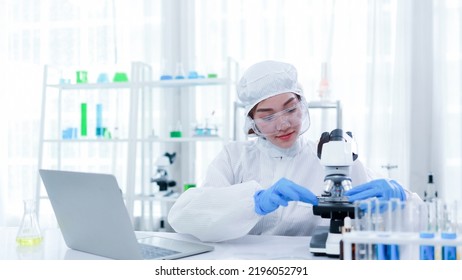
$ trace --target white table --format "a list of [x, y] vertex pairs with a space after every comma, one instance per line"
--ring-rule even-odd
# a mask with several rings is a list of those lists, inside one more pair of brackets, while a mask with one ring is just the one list
[[[326, 257], [317, 257], [309, 252], [309, 245], [310, 237], [270, 236], [257, 236], [249, 235], [238, 239], [217, 243], [207, 243], [215, 247], [214, 251], [193, 256], [183, 259], [208, 260], [218, 259], [253, 260], [260, 260], [279, 259], [283, 260], [324, 259], [333, 259]], [[58, 228], [41, 230], [44, 238], [43, 242], [39, 245], [34, 247], [21, 247], [16, 244], [15, 240], [17, 232], [17, 228], [11, 227], [4, 227], [0, 229], [0, 260], [33, 259], [38, 259], [59, 260], [63, 259], [80, 260], [85, 260], [106, 259], [102, 257], [70, 249], [66, 245]], [[182, 240], [199, 241], [192, 236], [175, 233], [165, 232], [137, 232], [137, 235], [141, 237], [149, 235], [154, 235]]]

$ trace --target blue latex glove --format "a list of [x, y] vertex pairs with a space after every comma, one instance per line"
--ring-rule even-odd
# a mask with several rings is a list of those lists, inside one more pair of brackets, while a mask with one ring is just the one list
[[309, 190], [303, 187], [298, 185], [291, 181], [285, 178], [281, 178], [271, 187], [269, 189], [257, 191], [254, 196], [255, 205], [255, 209], [256, 213], [261, 215], [265, 215], [276, 210], [280, 206], [287, 206], [289, 201], [300, 201], [316, 205], [318, 204], [318, 200], [316, 196]]
[[406, 194], [404, 190], [401, 185], [397, 182], [393, 180], [381, 179], [377, 179], [353, 188], [345, 192], [345, 196], [347, 196], [349, 201], [352, 202], [359, 200], [362, 200], [373, 197], [377, 197], [379, 200], [386, 201], [392, 198], [398, 198], [403, 202], [406, 198]]

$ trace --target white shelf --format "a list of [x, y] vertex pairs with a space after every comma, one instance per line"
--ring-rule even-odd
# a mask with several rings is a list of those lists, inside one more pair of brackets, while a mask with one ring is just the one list
[[153, 201], [170, 202], [174, 202], [178, 199], [177, 198], [176, 196], [169, 197], [171, 196], [155, 196], [157, 195], [152, 196], [140, 195], [136, 195], [135, 198], [135, 200], [144, 201]]
[[319, 101], [314, 101], [308, 102], [308, 107], [311, 109], [320, 109], [324, 110], [328, 109], [332, 109], [336, 110], [336, 119], [337, 117], [336, 123], [337, 121], [336, 127], [338, 128], [342, 128], [342, 121], [343, 123], [342, 116], [343, 115], [341, 103], [339, 100], [334, 101], [326, 100], [317, 100]]
[[113, 89], [126, 89], [144, 87], [154, 87], [158, 88], [167, 87], [178, 87], [199, 86], [203, 86], [226, 85], [230, 81], [225, 78], [205, 78], [203, 79], [192, 79], [170, 80], [149, 81], [141, 82], [121, 82], [99, 83], [90, 83], [68, 84], [48, 84], [47, 87], [55, 88], [63, 90], [90, 90]]
[[207, 86], [222, 85], [226, 85], [229, 83], [229, 79], [223, 78], [205, 78], [203, 79], [193, 79], [171, 80], [167, 80], [147, 82], [142, 82], [137, 84], [138, 86], [157, 87], [176, 87], [199, 86]]
[[224, 138], [220, 137], [181, 137], [177, 138], [153, 138], [139, 139], [136, 141], [147, 142], [160, 142], [158, 143], [167, 142], [181, 142], [208, 142], [206, 141], [215, 142], [221, 142], [225, 140]]
[[339, 106], [339, 101], [328, 101], [321, 100], [317, 101], [312, 101], [308, 102], [309, 109], [310, 108], [328, 108], [337, 109]]
[[[168, 138], [156, 138], [136, 139], [137, 142], [157, 143], [161, 143], [190, 142], [221, 142], [225, 139], [221, 137], [214, 137], [190, 137]], [[48, 143], [112, 143], [110, 142], [117, 143], [125, 143], [131, 141], [128, 139], [83, 139], [77, 138], [79, 139], [44, 139], [43, 142]]]
[[[150, 194], [151, 183], [145, 178], [150, 178], [152, 172], [156, 170], [155, 159], [160, 156], [159, 151], [172, 149], [180, 154], [181, 161], [175, 165], [174, 179], [178, 182], [178, 186], [196, 176], [194, 172], [196, 158], [196, 143], [224, 143], [230, 140], [230, 128], [231, 112], [229, 107], [232, 78], [231, 67], [233, 62], [229, 59], [227, 77], [191, 79], [153, 80], [152, 69], [149, 65], [134, 61], [128, 74], [130, 81], [124, 82], [61, 84], [50, 82], [51, 77], [56, 77], [60, 70], [48, 66], [44, 67], [40, 131], [39, 156], [38, 169], [51, 167], [58, 169], [76, 163], [80, 157], [84, 158], [90, 155], [104, 159], [104, 169], [108, 167], [114, 172], [122, 170], [123, 174], [117, 174], [121, 179], [120, 185], [125, 187], [124, 196], [129, 214], [135, 219], [135, 201], [148, 202], [159, 201], [175, 201], [175, 197], [152, 197], [138, 194]], [[167, 117], [167, 124], [163, 124], [157, 131], [166, 132], [169, 122], [173, 125], [177, 118], [183, 123], [187, 123], [196, 112], [191, 105], [195, 98], [194, 93], [215, 93], [215, 88], [211, 91], [205, 88], [196, 91], [196, 87], [215, 87], [220, 87], [216, 90], [222, 103], [215, 104], [222, 112], [220, 121], [223, 128], [219, 136], [193, 136], [174, 138], [168, 137], [168, 133], [160, 133], [161, 137], [151, 137], [150, 133], [158, 124], [154, 117], [153, 100], [158, 97], [152, 93], [156, 90], [162, 94], [168, 92], [171, 96], [168, 102], [179, 102], [178, 108]], [[77, 111], [68, 112], [66, 108], [75, 108], [81, 98], [88, 98], [85, 91], [91, 92], [90, 98], [97, 100], [117, 100], [117, 126], [123, 128], [122, 138], [98, 138], [93, 135], [71, 139], [60, 139], [62, 129], [69, 120], [68, 114], [78, 114]], [[37, 200], [46, 199], [46, 195], [41, 195], [42, 181], [37, 173], [37, 189], [36, 196]], [[97, 166], [99, 162], [90, 158], [89, 166]], [[176, 89], [173, 95], [171, 90], [162, 92], [162, 89]], [[94, 125], [94, 117], [87, 125]], [[72, 150], [72, 144], [79, 148]], [[85, 162], [75, 165], [81, 167]], [[72, 122], [79, 122], [73, 117]], [[88, 126], [88, 132], [93, 130]], [[63, 158], [69, 155], [73, 158]], [[47, 95], [52, 93], [47, 100]]]
[[127, 82], [120, 82], [114, 83], [116, 82], [112, 83], [92, 83], [70, 84], [47, 84], [47, 87], [60, 89], [63, 90], [91, 90], [112, 89], [129, 89], [133, 87], [133, 83]]
[[43, 142], [50, 143], [97, 143], [112, 143], [110, 142], [117, 143], [122, 143], [129, 142], [129, 139], [83, 139], [77, 138], [79, 139], [44, 139]]

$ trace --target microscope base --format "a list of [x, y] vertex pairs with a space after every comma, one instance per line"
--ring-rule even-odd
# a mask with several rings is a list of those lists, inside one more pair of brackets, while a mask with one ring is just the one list
[[309, 247], [310, 252], [314, 254], [315, 255], [325, 255], [326, 253], [326, 242], [328, 237], [329, 227], [330, 226], [318, 226], [312, 236], [310, 243], [310, 249]]
[[336, 233], [329, 233], [326, 242], [326, 254], [330, 256], [337, 257], [341, 256], [340, 255], [340, 242], [342, 238], [342, 234]]
[[321, 255], [326, 255], [330, 257], [338, 258], [340, 254], [340, 242], [342, 238], [342, 234], [329, 233], [329, 226], [318, 226], [315, 231], [310, 242], [310, 252], [316, 256]]

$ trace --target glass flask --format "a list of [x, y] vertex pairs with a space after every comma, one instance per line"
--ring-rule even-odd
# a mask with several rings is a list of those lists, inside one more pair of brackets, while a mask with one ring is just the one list
[[41, 243], [43, 238], [42, 239], [41, 231], [39, 226], [38, 221], [35, 205], [35, 200], [24, 200], [24, 213], [18, 233], [16, 239], [17, 244], [21, 246], [32, 246], [37, 245]]

